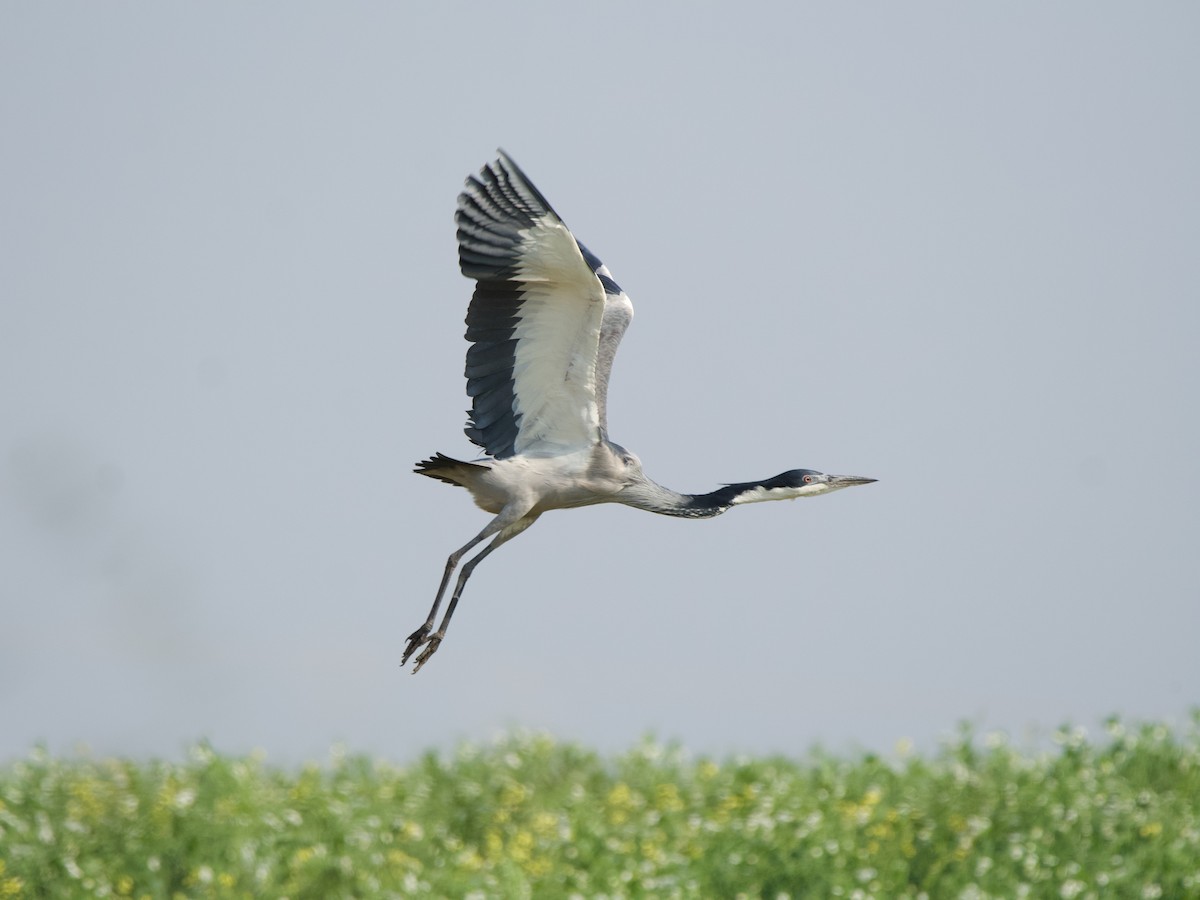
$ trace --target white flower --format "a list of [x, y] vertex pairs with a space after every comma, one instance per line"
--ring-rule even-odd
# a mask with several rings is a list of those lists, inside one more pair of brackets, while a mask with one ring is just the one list
[[196, 793], [194, 789], [190, 788], [184, 788], [177, 792], [172, 799], [172, 805], [179, 810], [185, 810], [193, 804], [196, 798]]

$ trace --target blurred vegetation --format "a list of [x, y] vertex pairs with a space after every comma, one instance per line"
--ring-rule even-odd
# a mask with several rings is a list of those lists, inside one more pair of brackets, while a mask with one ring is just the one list
[[289, 770], [266, 766], [260, 756], [226, 757], [201, 744], [182, 762], [51, 757], [41, 750], [0, 769], [0, 898], [141, 897], [159, 898], [602, 897], [1038, 898], [1200, 898], [1200, 715], [1182, 730], [1152, 724], [1131, 729], [1112, 719], [1102, 740], [1090, 741], [1081, 729], [1063, 728], [1047, 752], [1014, 749], [1001, 734], [977, 738], [967, 730], [928, 758], [901, 751], [892, 761], [874, 755], [710, 760], [649, 741], [614, 759], [543, 736], [514, 736], [488, 746], [467, 745], [402, 766], [336, 752], [328, 764]]

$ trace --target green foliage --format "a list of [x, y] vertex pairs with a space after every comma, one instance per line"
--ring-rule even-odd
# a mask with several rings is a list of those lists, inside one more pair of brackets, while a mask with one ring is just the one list
[[259, 757], [229, 758], [200, 745], [184, 763], [52, 758], [39, 751], [0, 770], [0, 897], [292, 898], [381, 897], [686, 897], [1003, 898], [1200, 897], [1200, 716], [1182, 733], [1155, 724], [1128, 732], [1114, 719], [1103, 742], [1088, 742], [1081, 730], [1061, 729], [1055, 752], [1020, 752], [996, 735], [977, 741], [967, 730], [935, 756], [840, 758], [817, 752], [803, 759], [708, 760], [648, 742], [613, 760], [542, 736], [516, 736], [487, 747], [463, 745], [450, 757], [429, 753], [408, 767], [337, 755], [329, 765], [290, 771], [265, 766]]

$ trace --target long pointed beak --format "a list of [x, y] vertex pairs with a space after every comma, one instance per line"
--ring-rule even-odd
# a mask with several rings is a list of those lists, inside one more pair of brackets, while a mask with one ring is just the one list
[[843, 488], [853, 486], [868, 484], [877, 481], [877, 479], [860, 476], [835, 476], [829, 476], [829, 484], [831, 488]]

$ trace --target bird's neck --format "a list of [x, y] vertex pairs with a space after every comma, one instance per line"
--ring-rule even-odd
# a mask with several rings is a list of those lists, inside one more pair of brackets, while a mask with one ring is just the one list
[[649, 481], [641, 484], [632, 485], [621, 492], [618, 499], [627, 505], [655, 513], [677, 517], [701, 519], [715, 517], [731, 508], [747, 490], [758, 485], [742, 484], [728, 485], [706, 494], [683, 494]]

